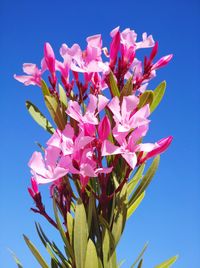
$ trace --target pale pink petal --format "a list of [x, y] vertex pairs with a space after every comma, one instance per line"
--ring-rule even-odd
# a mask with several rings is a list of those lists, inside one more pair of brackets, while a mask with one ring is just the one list
[[113, 168], [114, 167], [105, 167], [101, 168], [98, 168], [95, 170], [95, 174], [103, 173], [107, 174], [111, 172], [112, 172]]
[[120, 147], [114, 145], [114, 144], [107, 140], [104, 140], [102, 144], [102, 156], [113, 155], [120, 154], [122, 151]]
[[122, 156], [126, 161], [132, 169], [134, 169], [137, 163], [137, 157], [135, 153], [128, 152], [123, 154], [122, 155]]
[[89, 103], [87, 109], [86, 108], [86, 113], [88, 112], [94, 115], [95, 112], [97, 108], [97, 97], [95, 95], [91, 94], [89, 94]]
[[34, 152], [31, 157], [31, 158], [28, 163], [28, 166], [35, 172], [44, 176], [46, 175], [46, 169], [44, 161], [41, 153], [39, 152]]
[[123, 97], [123, 99], [121, 109], [122, 119], [127, 117], [127, 113], [131, 113], [137, 106], [139, 102], [139, 98], [134, 95], [129, 95], [131, 96], [127, 96]]
[[25, 73], [29, 75], [34, 75], [38, 70], [38, 69], [36, 65], [37, 64], [28, 63], [24, 63], [23, 65], [23, 69], [24, 73]]
[[79, 123], [82, 119], [82, 114], [81, 109], [79, 104], [75, 101], [70, 100], [68, 104], [68, 107], [66, 113], [71, 117], [77, 121], [79, 121]]
[[104, 96], [100, 94], [99, 96], [98, 94], [98, 113], [105, 108], [109, 101], [109, 99]]
[[120, 106], [119, 102], [119, 98], [117, 97], [116, 97], [112, 98], [112, 99], [108, 105], [109, 109], [111, 110], [113, 114], [115, 119], [118, 119], [115, 121], [119, 121], [117, 122], [121, 121]]

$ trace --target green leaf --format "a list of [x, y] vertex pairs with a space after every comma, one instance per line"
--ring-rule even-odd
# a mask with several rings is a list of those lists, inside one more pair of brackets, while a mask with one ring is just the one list
[[136, 200], [132, 205], [130, 205], [127, 211], [127, 219], [133, 214], [142, 201], [145, 195], [145, 192], [143, 192]]
[[137, 268], [141, 268], [143, 263], [143, 259], [141, 259], [137, 267]]
[[51, 94], [49, 90], [47, 85], [44, 80], [41, 80], [41, 86], [43, 95], [46, 96], [46, 95], [51, 96]]
[[61, 103], [67, 108], [67, 104], [68, 106], [67, 102], [67, 98], [66, 93], [64, 89], [60, 83], [59, 86], [59, 98]]
[[[52, 260], [54, 260], [54, 264], [58, 265], [58, 267], [62, 268], [63, 266], [62, 266], [54, 253], [55, 253], [55, 249], [52, 244], [44, 233], [40, 225], [38, 224], [40, 223], [35, 223], [36, 229], [38, 234], [40, 238], [40, 239], [45, 247], [47, 251], [51, 257]], [[57, 254], [58, 254], [57, 250], [56, 253]], [[67, 268], [66, 267], [66, 266], [63, 267]]]
[[110, 86], [111, 92], [113, 97], [118, 96], [116, 97], [120, 97], [120, 93], [118, 88], [117, 83], [113, 74], [112, 71], [111, 71], [109, 75]]
[[98, 268], [99, 264], [97, 255], [96, 248], [94, 244], [90, 238], [88, 242], [86, 254], [85, 265], [84, 267], [87, 268], [94, 268], [94, 267]]
[[73, 258], [74, 256], [72, 248], [67, 238], [64, 230], [59, 217], [58, 214], [58, 212], [56, 204], [55, 198], [53, 198], [53, 207], [56, 221], [57, 225], [59, 231], [63, 241], [66, 247], [66, 253], [67, 253]]
[[[58, 248], [54, 242], [50, 242], [50, 241], [45, 234], [41, 227], [39, 223], [36, 223], [36, 228], [40, 238], [43, 244], [46, 245], [47, 243], [48, 247], [47, 245], [47, 250], [49, 250], [49, 249], [53, 251], [60, 259], [62, 261], [62, 265], [59, 266], [63, 268], [68, 268], [69, 266], [69, 264], [66, 258], [63, 254]], [[56, 258], [56, 257], [53, 253], [51, 254], [49, 255]], [[59, 263], [58, 259], [57, 262]]]
[[136, 189], [134, 193], [130, 199], [129, 202], [129, 206], [133, 204], [137, 199], [145, 190], [150, 183], [153, 177], [154, 176], [159, 164], [160, 158], [159, 154], [158, 156], [155, 157], [151, 165], [141, 181], [141, 182]]
[[113, 219], [112, 234], [114, 238], [115, 244], [116, 247], [117, 245], [124, 229], [125, 224], [127, 215], [127, 184], [125, 184], [122, 189], [120, 193], [116, 196], [116, 205], [114, 214]]
[[131, 267], [132, 268], [136, 267], [135, 266], [138, 262], [143, 256], [148, 246], [148, 243], [146, 243], [143, 248], [141, 252], [140, 253]]
[[172, 264], [174, 264], [178, 258], [178, 256], [175, 256], [162, 263], [154, 267], [157, 268], [170, 268]]
[[104, 225], [103, 221], [102, 220], [103, 225], [103, 229], [102, 236], [103, 237], [102, 242], [103, 260], [104, 268], [117, 268], [117, 264], [115, 250], [114, 251], [115, 246], [114, 243], [114, 239], [108, 228]]
[[119, 262], [117, 268], [123, 267], [122, 266], [125, 262], [125, 260], [123, 260]]
[[39, 252], [31, 241], [24, 235], [23, 236], [25, 241], [31, 251], [37, 260], [39, 264], [40, 264], [42, 268], [49, 268], [47, 264], [43, 258], [40, 254]]
[[152, 104], [150, 106], [151, 113], [155, 110], [161, 101], [164, 95], [166, 87], [166, 81], [164, 81], [160, 84], [159, 84], [157, 88], [153, 91], [153, 95], [154, 95]]
[[45, 103], [54, 121], [60, 130], [63, 130], [65, 127], [66, 121], [66, 117], [64, 118], [61, 112], [58, 100], [53, 96], [47, 96], [46, 94], [45, 99]]
[[71, 245], [73, 245], [73, 234], [74, 224], [74, 220], [72, 216], [68, 211], [67, 213], [67, 227], [69, 235]]
[[75, 213], [74, 226], [74, 248], [75, 256], [76, 268], [84, 268], [85, 259], [86, 255], [87, 246], [88, 242], [88, 228], [86, 214], [84, 206], [80, 198], [77, 202]]
[[23, 268], [22, 264], [21, 263], [15, 254], [12, 250], [8, 249], [10, 252], [18, 268]]
[[137, 170], [133, 177], [128, 183], [128, 190], [127, 188], [128, 197], [130, 197], [133, 191], [141, 178], [142, 178], [145, 166], [145, 164], [142, 164]]
[[32, 117], [39, 125], [50, 133], [53, 134], [55, 130], [54, 129], [51, 124], [47, 119], [40, 111], [36, 106], [29, 101], [26, 101], [26, 106], [28, 110], [28, 111]]
[[124, 96], [128, 96], [132, 94], [133, 89], [133, 85], [132, 83], [133, 77], [130, 77], [127, 81], [123, 88], [122, 89], [120, 96], [120, 100], [122, 100]]
[[151, 105], [153, 101], [154, 97], [154, 95], [153, 91], [147, 90], [140, 96], [140, 100], [138, 106], [139, 109], [146, 105], [147, 104]]
[[91, 192], [89, 199], [88, 210], [87, 223], [88, 221], [88, 230], [90, 234], [90, 230], [92, 222], [93, 212], [95, 204], [94, 202], [95, 202], [94, 196]]

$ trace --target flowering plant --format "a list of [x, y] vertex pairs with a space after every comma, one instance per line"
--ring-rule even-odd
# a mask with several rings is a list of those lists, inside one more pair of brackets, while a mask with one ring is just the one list
[[[124, 229], [126, 221], [134, 212], [144, 198], [146, 189], [153, 177], [159, 164], [159, 155], [167, 149], [173, 138], [170, 136], [153, 143], [142, 142], [148, 131], [151, 113], [155, 110], [164, 95], [166, 83], [162, 82], [154, 91], [149, 90], [149, 81], [156, 76], [156, 71], [167, 64], [171, 60], [172, 54], [155, 61], [158, 50], [158, 43], [154, 41], [152, 36], [144, 33], [141, 41], [137, 42], [137, 35], [133, 30], [127, 29], [121, 32], [118, 26], [111, 33], [111, 43], [109, 48], [103, 47], [101, 34], [88, 37], [86, 50], [82, 50], [78, 44], [74, 44], [71, 48], [64, 44], [60, 48], [61, 61], [56, 59], [54, 52], [50, 44], [46, 43], [44, 47], [44, 55], [39, 69], [35, 64], [27, 63], [23, 65], [24, 76], [14, 75], [15, 79], [27, 85], [36, 85], [40, 87], [43, 95], [45, 104], [55, 124], [55, 128], [35, 105], [27, 101], [26, 106], [33, 119], [51, 135], [47, 142], [45, 147], [39, 144], [40, 150], [33, 153], [28, 164], [31, 172], [31, 186], [28, 190], [35, 204], [33, 211], [45, 217], [49, 223], [59, 231], [64, 244], [64, 252], [48, 239], [40, 225], [36, 224], [37, 231], [42, 242], [50, 255], [51, 262], [49, 266], [31, 241], [24, 235], [25, 241], [41, 266], [42, 267], [87, 268], [118, 267], [116, 253], [116, 248]], [[41, 184], [50, 184], [50, 194], [53, 201], [54, 217], [49, 215], [45, 208], [39, 188]], [[152, 48], [150, 56], [141, 61], [136, 58], [137, 51], [143, 48]], [[142, 267], [145, 246], [131, 267]], [[177, 257], [173, 257], [156, 267], [170, 267], [175, 261]], [[146, 161], [154, 158], [149, 168], [145, 169]], [[42, 78], [48, 72], [48, 86]]]

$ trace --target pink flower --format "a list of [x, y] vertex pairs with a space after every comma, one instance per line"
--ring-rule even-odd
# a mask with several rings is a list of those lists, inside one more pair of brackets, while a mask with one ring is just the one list
[[39, 68], [35, 65], [37, 64], [28, 63], [24, 63], [23, 66], [23, 71], [28, 75], [22, 75], [20, 76], [15, 74], [14, 77], [14, 78], [20, 82], [25, 83], [23, 84], [27, 86], [32, 85], [36, 85], [41, 86], [41, 76], [45, 69], [43, 60], [41, 63], [42, 69], [37, 69]]
[[141, 108], [141, 109], [137, 110], [137, 106], [139, 102], [139, 98], [134, 95], [131, 95], [129, 96], [124, 97], [120, 108], [120, 102], [118, 97], [114, 97], [108, 105], [109, 109], [111, 110], [113, 114], [113, 118], [116, 124], [116, 125], [113, 130], [114, 136], [118, 136], [118, 133], [122, 133], [119, 136], [120, 136], [123, 132], [125, 137], [131, 129], [133, 129], [143, 125], [147, 125], [150, 121], [146, 118], [150, 115], [150, 110], [148, 104]]
[[[70, 99], [66, 113], [71, 117], [80, 123], [79, 124], [79, 125], [81, 129], [85, 129], [87, 131], [88, 129], [88, 134], [90, 131], [94, 132], [94, 125], [98, 125], [98, 121], [97, 116], [101, 110], [103, 110], [107, 104], [109, 100], [105, 97], [102, 95], [98, 95], [98, 99], [95, 95], [89, 94], [89, 103], [84, 114], [83, 113], [80, 106], [77, 101], [71, 101]], [[91, 133], [92, 135], [94, 134], [92, 133]]]
[[104, 140], [102, 144], [102, 156], [112, 155], [121, 154], [121, 155], [126, 161], [132, 169], [134, 169], [137, 163], [137, 159], [136, 152], [140, 151], [142, 147], [145, 151], [153, 150], [151, 149], [155, 148], [155, 144], [137, 144], [137, 141], [146, 135], [148, 128], [147, 124], [139, 127], [132, 132], [128, 138], [128, 142], [124, 136], [120, 137], [118, 135], [117, 140], [120, 146], [117, 146], [107, 140]]
[[42, 154], [39, 152], [34, 152], [28, 164], [31, 169], [31, 173], [32, 173], [34, 178], [38, 185], [39, 184], [43, 184], [47, 183], [52, 182], [62, 177], [68, 173], [69, 169], [69, 168], [66, 167], [71, 165], [70, 164], [71, 162], [69, 157], [64, 159], [60, 158], [60, 150], [57, 148], [49, 146], [45, 151], [45, 159], [43, 159]]
[[45, 43], [44, 48], [44, 57], [47, 67], [52, 75], [53, 74], [55, 73], [55, 55], [53, 50], [50, 44], [49, 43]]

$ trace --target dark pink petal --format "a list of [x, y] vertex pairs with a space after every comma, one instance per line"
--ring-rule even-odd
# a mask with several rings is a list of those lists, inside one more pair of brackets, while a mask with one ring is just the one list
[[107, 116], [107, 114], [100, 123], [98, 127], [98, 132], [100, 140], [102, 141], [108, 138], [109, 134], [110, 134], [111, 130], [110, 122]]

